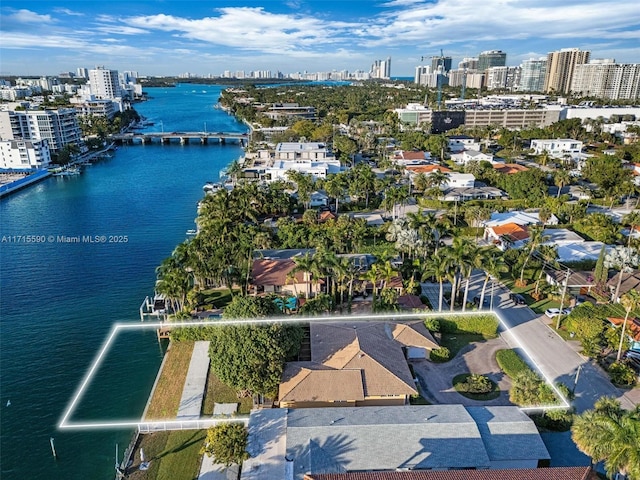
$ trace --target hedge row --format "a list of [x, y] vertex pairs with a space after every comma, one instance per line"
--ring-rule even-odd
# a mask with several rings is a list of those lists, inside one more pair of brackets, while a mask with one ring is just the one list
[[477, 334], [489, 336], [494, 336], [497, 334], [498, 322], [495, 316], [491, 315], [457, 315], [445, 318], [438, 318], [440, 325], [440, 331], [444, 333], [464, 333]]
[[525, 371], [531, 370], [524, 360], [512, 349], [501, 349], [496, 352], [496, 360], [502, 371], [512, 379], [514, 379], [519, 374]]

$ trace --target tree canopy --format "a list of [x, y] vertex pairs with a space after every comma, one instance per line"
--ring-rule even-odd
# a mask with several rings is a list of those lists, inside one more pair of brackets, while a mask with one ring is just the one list
[[205, 454], [215, 459], [216, 463], [221, 463], [228, 467], [232, 464], [240, 464], [250, 457], [247, 451], [248, 433], [246, 427], [240, 423], [221, 423], [208, 429], [204, 445], [201, 450], [201, 454]]

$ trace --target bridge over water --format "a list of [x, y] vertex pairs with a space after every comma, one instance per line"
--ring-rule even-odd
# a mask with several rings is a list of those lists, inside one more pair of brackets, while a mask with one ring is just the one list
[[134, 133], [131, 132], [127, 133], [115, 134], [108, 137], [113, 141], [120, 144], [138, 145], [142, 145], [155, 142], [167, 145], [172, 144], [178, 144], [183, 145], [196, 141], [204, 145], [211, 143], [220, 144], [225, 144], [228, 140], [239, 144], [243, 147], [247, 145], [250, 138], [248, 133], [214, 132], [144, 132]]

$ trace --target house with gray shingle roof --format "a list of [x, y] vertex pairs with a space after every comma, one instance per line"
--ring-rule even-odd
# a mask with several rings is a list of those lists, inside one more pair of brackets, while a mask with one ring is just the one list
[[286, 480], [302, 480], [306, 475], [340, 473], [409, 470], [449, 470], [472, 469], [536, 468], [551, 459], [532, 420], [515, 406], [489, 407], [465, 407], [461, 405], [393, 406], [355, 408], [273, 409], [252, 411], [249, 422], [249, 453], [253, 457], [243, 463], [241, 480], [276, 478]]

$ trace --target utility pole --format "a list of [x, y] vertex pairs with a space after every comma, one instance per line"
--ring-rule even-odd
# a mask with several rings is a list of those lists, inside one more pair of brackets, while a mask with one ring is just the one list
[[568, 267], [567, 271], [564, 284], [560, 305], [560, 313], [559, 313], [557, 318], [558, 318], [556, 326], [557, 331], [560, 327], [560, 321], [562, 317], [562, 314], [564, 306], [564, 301], [566, 293], [569, 278], [570, 274], [570, 270]]

